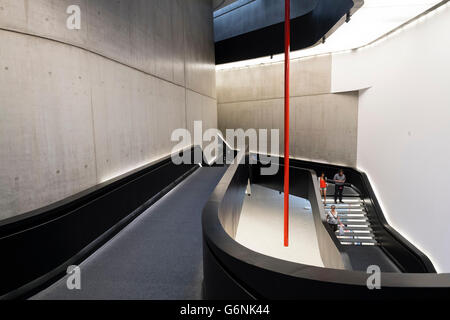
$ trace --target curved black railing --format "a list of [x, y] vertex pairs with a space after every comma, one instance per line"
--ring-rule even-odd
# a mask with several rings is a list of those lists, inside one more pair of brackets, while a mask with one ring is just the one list
[[[291, 165], [289, 169], [290, 181], [290, 194], [299, 197], [310, 200], [316, 233], [322, 260], [325, 266], [340, 269], [352, 269], [350, 260], [346, 251], [336, 237], [326, 220], [325, 211], [323, 207], [319, 189], [317, 176], [314, 170]], [[279, 167], [277, 171], [274, 175], [266, 175], [260, 174], [262, 166], [258, 163], [249, 165], [251, 183], [261, 185], [280, 192], [284, 192], [284, 175], [284, 163], [275, 164]], [[336, 256], [339, 251], [339, 257]]]
[[[292, 167], [290, 169], [307, 171], [309, 175], [307, 181], [309, 192], [306, 198], [310, 201], [316, 230], [316, 234], [323, 263], [325, 267], [333, 267], [333, 264], [328, 263], [326, 253], [335, 248], [338, 252], [343, 263], [343, 269], [349, 270], [353, 269], [350, 258], [344, 247], [337, 238], [333, 230], [327, 222], [326, 215], [319, 189], [317, 174], [313, 171], [315, 170]], [[332, 245], [328, 242], [333, 241]]]
[[[345, 167], [329, 164], [294, 159], [290, 159], [291, 166], [296, 166], [314, 170], [319, 175], [322, 173], [329, 177], [334, 175], [339, 169], [343, 169], [347, 179], [347, 183], [360, 193], [367, 210], [367, 214], [376, 237], [381, 249], [386, 253], [402, 272], [411, 273], [437, 273], [430, 259], [388, 224], [367, 176], [365, 173], [351, 167]], [[280, 163], [283, 163], [283, 158], [279, 158]]]
[[388, 223], [384, 215], [380, 205], [368, 179], [367, 175], [363, 172], [358, 171], [361, 177], [365, 192], [364, 193], [366, 207], [369, 215], [373, 216], [380, 227], [377, 234], [382, 249], [399, 267], [404, 272], [419, 272], [436, 273], [436, 270], [429, 258], [406, 239], [391, 226]]
[[[41, 290], [65, 274], [69, 265], [77, 264], [83, 260], [191, 173], [199, 167], [195, 164], [174, 165], [169, 155], [152, 163], [109, 181], [101, 184], [49, 206], [0, 222], [0, 249], [2, 260], [0, 264], [0, 299], [26, 298]], [[190, 148], [180, 152], [183, 154], [193, 156], [195, 150]]]
[[[354, 299], [390, 299], [413, 298], [419, 295], [424, 298], [446, 297], [450, 292], [450, 274], [418, 273], [380, 273], [381, 290], [370, 290], [367, 285], [369, 274], [359, 271], [343, 270], [317, 267], [281, 260], [255, 252], [236, 242], [233, 238], [233, 231], [239, 222], [239, 216], [245, 194], [245, 190], [250, 171], [249, 166], [236, 161], [227, 171], [213, 193], [203, 212], [202, 219], [204, 258], [204, 297], [208, 299], [341, 299], [349, 298]], [[242, 154], [237, 156], [243, 158]]]

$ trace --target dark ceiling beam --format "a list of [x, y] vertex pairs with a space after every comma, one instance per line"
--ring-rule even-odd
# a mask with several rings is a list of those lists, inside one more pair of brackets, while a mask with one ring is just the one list
[[[257, 18], [262, 16], [251, 8], [254, 15], [249, 17], [249, 8], [240, 8], [226, 15], [227, 23], [215, 19], [216, 39], [221, 39], [215, 43], [216, 55], [216, 64], [221, 64], [283, 53], [284, 47], [284, 26], [282, 16], [279, 23], [272, 24], [246, 32], [242, 25], [232, 30], [226, 30], [225, 33], [237, 35], [227, 37], [216, 28], [226, 28], [227, 24], [234, 25], [232, 21], [252, 20], [254, 24], [260, 23]], [[362, 6], [363, 0], [318, 0], [304, 1], [292, 0], [292, 4], [303, 3], [300, 7], [293, 6], [293, 14], [291, 14], [291, 50], [298, 50], [313, 46], [336, 30], [339, 25], [345, 22], [348, 13], [352, 14]], [[274, 2], [283, 4], [283, 1], [271, 0], [272, 4], [272, 11], [263, 11], [267, 17], [268, 12], [277, 15], [264, 21], [275, 21], [279, 12]], [[263, 4], [267, 0], [260, 0], [259, 5]], [[284, 14], [283, 7], [280, 14]], [[258, 9], [263, 10], [263, 6]]]

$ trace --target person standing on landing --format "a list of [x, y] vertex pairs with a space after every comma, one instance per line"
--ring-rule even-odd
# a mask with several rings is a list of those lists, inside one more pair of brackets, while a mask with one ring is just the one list
[[327, 185], [326, 178], [324, 173], [323, 172], [319, 178], [320, 189], [321, 195], [324, 199], [324, 204], [326, 207], [326, 197]]
[[344, 174], [344, 171], [341, 169], [334, 177], [335, 187], [334, 198], [334, 202], [337, 203], [338, 196], [339, 198], [340, 203], [343, 203], [342, 198], [343, 197], [344, 185], [346, 181], [346, 178]]

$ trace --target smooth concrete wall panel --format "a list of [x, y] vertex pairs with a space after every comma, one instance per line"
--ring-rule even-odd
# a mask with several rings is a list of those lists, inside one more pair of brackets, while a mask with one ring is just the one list
[[206, 0], [189, 0], [189, 2], [186, 1], [184, 5], [185, 11], [185, 20], [186, 66], [186, 87], [191, 90], [203, 94], [212, 98], [216, 97], [215, 55], [214, 50], [213, 28], [212, 1]]
[[[328, 94], [291, 98], [290, 137], [290, 156], [309, 160], [342, 164], [353, 166], [356, 165], [357, 125], [358, 111], [358, 93], [349, 93], [345, 94]], [[279, 141], [279, 154], [284, 155], [284, 99], [271, 99], [269, 100], [251, 101], [222, 104], [218, 104], [219, 120], [219, 128], [225, 133], [226, 128], [233, 129], [241, 128], [245, 130], [253, 128], [260, 129], [278, 129], [280, 134]], [[271, 141], [269, 136], [268, 141], [269, 146]]]
[[[284, 97], [284, 63], [273, 63], [242, 68], [219, 70], [217, 74], [218, 103], [255, 100], [260, 100]], [[327, 55], [302, 59], [296, 59], [291, 61], [290, 93], [292, 97], [307, 95], [321, 94], [330, 92], [331, 84], [331, 55]]]
[[86, 52], [30, 36], [17, 36], [15, 33], [0, 31], [1, 44], [0, 53], [0, 218], [7, 218], [19, 212], [24, 212], [61, 199], [94, 185], [96, 181], [96, 177], [90, 90], [90, 77], [89, 58]]
[[[97, 0], [93, 1], [87, 0], [87, 8], [81, 10], [84, 15], [88, 29], [85, 47], [97, 52], [104, 54], [111, 58], [129, 65], [132, 63], [131, 54], [131, 50], [132, 46], [131, 42], [132, 36], [131, 18], [132, 10], [131, 5], [134, 1], [119, 1]], [[149, 70], [147, 65], [138, 66], [151, 74], [153, 70]]]
[[[291, 65], [290, 94], [291, 92], [290, 142], [289, 146], [291, 156], [303, 159], [355, 166], [356, 162], [358, 107], [358, 93], [330, 94], [331, 88], [331, 55], [318, 56], [292, 60]], [[279, 154], [284, 155], [284, 63], [273, 63], [241, 68], [226, 69], [217, 71], [219, 127], [224, 133], [227, 128], [260, 129], [279, 129]], [[269, 137], [268, 146], [272, 142]]]
[[[282, 152], [282, 140], [279, 140], [280, 150], [270, 150], [271, 141], [270, 134], [270, 129], [278, 129], [280, 133], [284, 130], [283, 121], [283, 99], [270, 99], [272, 100], [251, 101], [222, 104], [218, 104], [218, 112], [219, 128], [225, 136], [226, 132], [226, 129], [240, 129], [247, 130], [252, 128], [268, 130], [269, 135], [266, 141], [267, 143], [267, 152], [277, 154]], [[258, 150], [249, 150], [253, 152]]]
[[[186, 85], [189, 89], [214, 98], [216, 97], [215, 79], [212, 4], [210, 0], [129, 0], [125, 1], [93, 0], [0, 0], [0, 28], [8, 29], [36, 35], [78, 46], [177, 84]], [[79, 5], [81, 10], [81, 30], [67, 30], [66, 23], [68, 16], [65, 11], [69, 5]]]
[[217, 104], [216, 100], [209, 97], [202, 96], [203, 100], [203, 120], [206, 124], [207, 129], [215, 128], [215, 130], [218, 126]]
[[308, 58], [293, 60], [291, 67], [291, 73], [290, 84], [291, 96], [298, 96], [322, 94], [329, 93], [331, 88], [331, 55], [321, 55], [323, 56], [306, 57]]
[[263, 100], [273, 98], [281, 98], [284, 93], [284, 70], [281, 64], [269, 64], [261, 66], [254, 66], [245, 68], [229, 69], [217, 71], [217, 95], [218, 103], [224, 103], [242, 101]]
[[[172, 2], [173, 7], [171, 19], [172, 29], [172, 40], [171, 44], [173, 69], [173, 81], [178, 84], [185, 85], [185, 46], [188, 44], [185, 40], [185, 17], [184, 13], [185, 11], [184, 6], [186, 2], [185, 0], [177, 0], [174, 2]], [[214, 51], [213, 44], [210, 44], [211, 47], [208, 50], [212, 52]], [[207, 94], [206, 90], [203, 94]], [[215, 73], [212, 70], [211, 73]]]
[[[87, 33], [87, 20], [83, 14], [83, 9], [87, 8], [87, 4], [93, 0], [0, 0], [0, 28], [10, 29], [30, 34], [34, 34], [56, 40], [70, 43], [81, 46], [86, 45]], [[66, 28], [67, 15], [66, 11], [69, 5], [79, 5], [82, 11], [82, 26], [81, 30], [73, 31]]]
[[95, 140], [97, 159], [97, 168], [100, 181], [139, 166], [153, 158], [170, 153], [172, 148], [170, 137], [172, 130], [185, 127], [185, 89], [155, 78], [146, 75], [124, 66], [118, 66], [113, 62], [95, 56], [92, 57], [93, 83], [92, 99], [95, 128]]
[[[0, 0], [0, 148], [0, 220], [47, 205], [169, 154], [176, 143], [170, 140], [172, 131], [178, 128], [185, 128], [190, 119], [204, 120], [205, 128], [217, 127], [217, 104], [215, 97], [214, 44], [212, 40], [212, 16], [210, 1], [206, 0], [150, 0], [109, 1], [105, 0], [74, 1], [58, 0]], [[81, 6], [82, 28], [78, 32], [66, 29], [66, 7], [71, 4], [77, 4]]]
[[194, 138], [194, 121], [202, 121], [202, 125], [203, 133], [208, 129], [215, 128], [218, 126], [217, 121], [218, 116], [217, 113], [217, 104], [216, 100], [209, 97], [204, 96], [190, 90], [186, 90], [186, 110], [187, 128], [191, 133], [193, 140]]
[[194, 121], [202, 121], [203, 108], [202, 106], [201, 95], [195, 93], [187, 89], [186, 94], [186, 127], [191, 134], [193, 140], [194, 130]]
[[296, 157], [309, 159], [315, 161], [326, 162], [356, 166], [356, 160], [357, 131], [358, 109], [358, 93], [349, 93], [347, 94], [330, 94], [293, 98], [292, 103], [294, 111], [295, 123], [293, 124], [295, 132], [290, 136], [294, 137], [295, 144], [293, 152]]
[[359, 101], [358, 150], [357, 157], [358, 167], [367, 172], [385, 214], [390, 224], [411, 242], [428, 255], [439, 272], [450, 272], [450, 228], [448, 222], [448, 212], [445, 201], [449, 195], [450, 165], [450, 93], [449, 89], [450, 77], [450, 39], [448, 35], [450, 28], [450, 4], [446, 4], [438, 10], [375, 45], [343, 54], [333, 55], [333, 90], [338, 91], [369, 87], [361, 92]]

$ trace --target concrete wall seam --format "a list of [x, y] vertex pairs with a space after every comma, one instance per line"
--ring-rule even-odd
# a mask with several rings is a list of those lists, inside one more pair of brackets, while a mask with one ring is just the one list
[[[192, 127], [190, 121], [203, 120], [205, 129], [217, 127], [217, 112], [212, 15], [212, 5], [210, 0], [162, 0], [132, 0], [126, 1], [88, 0], [0, 0], [0, 133], [0, 219], [11, 217], [55, 202], [167, 155], [175, 144], [169, 140], [173, 129]], [[69, 3], [80, 5], [85, 18], [80, 32], [67, 29], [65, 9]]]

